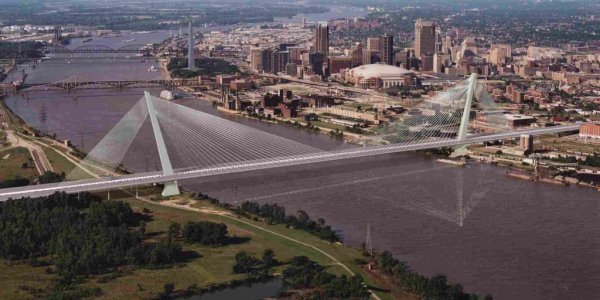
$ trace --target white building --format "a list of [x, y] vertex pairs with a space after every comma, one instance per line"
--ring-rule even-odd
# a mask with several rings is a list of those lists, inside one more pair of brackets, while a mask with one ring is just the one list
[[352, 83], [357, 87], [374, 89], [379, 88], [388, 88], [393, 86], [412, 85], [413, 83], [414, 72], [398, 67], [392, 65], [382, 64], [367, 64], [345, 71], [344, 77], [347, 82]]

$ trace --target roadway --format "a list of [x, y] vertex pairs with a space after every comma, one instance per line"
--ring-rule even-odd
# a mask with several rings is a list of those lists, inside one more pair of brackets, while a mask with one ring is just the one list
[[198, 169], [194, 168], [174, 170], [174, 175], [164, 175], [160, 172], [152, 172], [133, 174], [116, 177], [107, 177], [42, 185], [13, 188], [0, 190], [0, 201], [4, 201], [10, 198], [33, 197], [45, 196], [57, 192], [74, 193], [88, 191], [101, 191], [157, 183], [235, 173], [316, 163], [360, 157], [393, 153], [472, 144], [518, 137], [522, 134], [538, 135], [574, 131], [578, 130], [581, 124], [550, 127], [521, 130], [477, 136], [471, 136], [464, 140], [453, 139], [422, 143], [364, 147], [347, 150], [324, 152], [301, 156], [283, 157], [279, 159], [249, 161], [232, 164], [228, 164], [206, 168]]

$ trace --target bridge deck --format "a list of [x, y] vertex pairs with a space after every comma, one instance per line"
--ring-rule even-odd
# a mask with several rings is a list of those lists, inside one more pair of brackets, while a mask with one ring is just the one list
[[407, 145], [395, 145], [368, 147], [332, 152], [324, 152], [311, 155], [291, 157], [284, 157], [277, 159], [265, 161], [252, 161], [235, 164], [225, 165], [202, 169], [176, 170], [173, 175], [166, 176], [159, 172], [153, 172], [134, 174], [115, 177], [93, 179], [32, 186], [4, 189], [0, 190], [0, 201], [4, 201], [10, 198], [35, 197], [47, 195], [57, 192], [74, 193], [88, 191], [99, 191], [141, 185], [187, 179], [258, 170], [291, 166], [354, 158], [375, 155], [453, 146], [478, 143], [489, 141], [518, 137], [522, 134], [536, 135], [562, 132], [575, 131], [579, 129], [580, 124], [514, 131], [470, 137], [463, 141], [455, 140], [444, 140], [440, 141]]

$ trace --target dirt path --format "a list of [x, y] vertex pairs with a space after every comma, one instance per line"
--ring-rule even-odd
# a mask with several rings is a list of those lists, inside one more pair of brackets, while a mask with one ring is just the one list
[[[355, 273], [346, 265], [328, 253], [314, 245], [306, 243], [263, 227], [257, 225], [239, 218], [229, 212], [212, 209], [198, 208], [192, 207], [193, 201], [189, 201], [185, 204], [181, 204], [181, 200], [173, 200], [157, 202], [141, 197], [137, 197], [138, 200], [149, 203], [161, 205], [174, 208], [208, 214], [218, 215], [247, 225], [260, 230], [277, 236], [288, 240], [303, 246], [308, 247], [324, 255], [333, 261], [335, 264], [340, 266], [353, 276]], [[369, 291], [374, 299], [381, 300], [373, 291], [369, 290]]]
[[11, 148], [14, 147], [22, 147], [28, 149], [34, 162], [36, 169], [40, 175], [47, 171], [54, 171], [54, 170], [45, 153], [41, 147], [36, 144], [19, 137], [11, 130], [6, 130], [7, 137], [7, 141], [11, 144]]

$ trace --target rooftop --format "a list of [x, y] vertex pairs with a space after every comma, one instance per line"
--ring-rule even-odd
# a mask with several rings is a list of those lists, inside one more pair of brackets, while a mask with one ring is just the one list
[[412, 74], [413, 72], [402, 68], [390, 65], [384, 64], [370, 64], [366, 65], [362, 65], [358, 67], [351, 69], [354, 75], [354, 76], [358, 76], [366, 78], [379, 77], [400, 77], [408, 74]]

